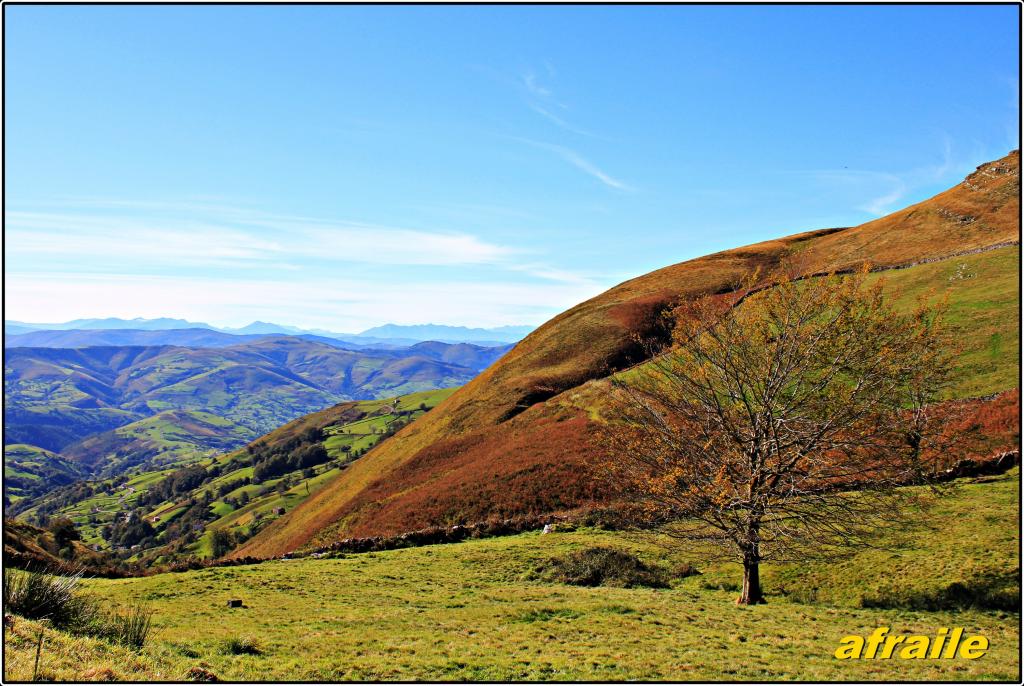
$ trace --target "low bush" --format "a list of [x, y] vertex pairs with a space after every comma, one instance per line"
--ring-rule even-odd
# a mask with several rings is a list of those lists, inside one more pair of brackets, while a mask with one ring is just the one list
[[553, 558], [544, 563], [536, 570], [542, 579], [578, 586], [609, 586], [629, 588], [641, 586], [655, 588], [665, 588], [669, 586], [667, 573], [659, 567], [647, 565], [634, 555], [617, 549], [598, 547], [593, 547], [559, 558]]
[[174, 642], [169, 645], [184, 657], [193, 658], [197, 658], [201, 655], [199, 651], [186, 643], [178, 642]]
[[248, 637], [232, 637], [225, 640], [222, 646], [223, 652], [230, 655], [261, 655], [263, 652], [255, 638]]
[[683, 563], [674, 567], [672, 571], [673, 576], [680, 579], [696, 576], [703, 574], [695, 566], [690, 563]]
[[705, 590], [733, 592], [737, 592], [740, 590], [740, 586], [737, 582], [716, 578], [715, 579], [707, 580], [701, 582], [700, 587]]

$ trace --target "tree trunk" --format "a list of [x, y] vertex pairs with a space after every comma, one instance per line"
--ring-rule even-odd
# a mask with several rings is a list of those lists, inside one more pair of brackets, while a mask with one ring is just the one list
[[737, 604], [758, 604], [766, 602], [762, 594], [761, 586], [759, 576], [759, 561], [756, 556], [748, 555], [744, 559], [744, 564], [743, 583], [740, 597], [736, 600]]

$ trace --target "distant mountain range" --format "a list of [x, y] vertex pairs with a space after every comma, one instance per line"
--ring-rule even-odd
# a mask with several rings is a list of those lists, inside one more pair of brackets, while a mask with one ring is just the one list
[[29, 323], [5, 320], [4, 324], [5, 334], [17, 334], [40, 330], [102, 329], [169, 330], [167, 329], [195, 328], [214, 329], [210, 325], [202, 323], [195, 323], [180, 319], [163, 318], [153, 319], [138, 318], [129, 320], [114, 318], [102, 319], [78, 319], [62, 323]]
[[[403, 346], [425, 341], [452, 343], [468, 342], [489, 345], [514, 343], [526, 336], [534, 328], [530, 326], [507, 326], [492, 328], [474, 328], [430, 324], [420, 325], [401, 325], [391, 324], [375, 327], [358, 334], [340, 333], [317, 329], [308, 329], [259, 321], [240, 328], [215, 327], [205, 323], [170, 318], [144, 319], [103, 318], [99, 319], [79, 319], [62, 323], [32, 323], [4, 320], [5, 347], [41, 346], [46, 347], [84, 347], [78, 342], [79, 337], [63, 338], [53, 333], [41, 335], [45, 332], [88, 332], [84, 345], [231, 345], [240, 342], [237, 338], [231, 340], [210, 336], [203, 338], [198, 332], [211, 332], [238, 337], [277, 335], [313, 336], [347, 342], [359, 346]], [[121, 332], [103, 337], [96, 332]], [[149, 338], [139, 336], [138, 332], [150, 332]], [[38, 334], [32, 338], [20, 338], [29, 334]]]
[[155, 346], [166, 345], [202, 348], [218, 348], [239, 345], [263, 339], [285, 336], [316, 342], [342, 349], [355, 350], [374, 348], [394, 349], [413, 345], [416, 341], [382, 340], [367, 338], [361, 343], [311, 334], [252, 333], [246, 334], [234, 334], [200, 328], [160, 330], [126, 329], [96, 329], [40, 330], [5, 335], [5, 348], [41, 347], [46, 348], [81, 348], [97, 346]]

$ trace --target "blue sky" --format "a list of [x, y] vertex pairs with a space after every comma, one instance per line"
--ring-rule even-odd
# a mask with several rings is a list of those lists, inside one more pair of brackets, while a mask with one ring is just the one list
[[350, 332], [386, 322], [472, 325], [537, 324], [625, 279], [702, 254], [808, 229], [858, 224], [940, 192], [980, 164], [1018, 147], [1018, 6], [656, 7], [142, 7], [6, 6], [5, 303], [7, 319], [55, 322], [80, 317], [177, 317], [236, 326], [257, 319]]

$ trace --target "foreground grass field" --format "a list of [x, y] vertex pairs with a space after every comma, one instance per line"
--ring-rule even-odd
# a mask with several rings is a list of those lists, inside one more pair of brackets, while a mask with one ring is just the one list
[[[148, 647], [136, 654], [92, 639], [72, 638], [48, 630], [40, 668], [45, 679], [184, 679], [189, 670], [207, 670], [222, 679], [438, 679], [615, 680], [619, 679], [1018, 680], [1019, 613], [988, 609], [926, 611], [911, 609], [924, 599], [952, 608], [950, 585], [990, 591], [1002, 599], [1019, 597], [1018, 516], [1019, 473], [968, 481], [921, 517], [929, 526], [913, 532], [897, 550], [867, 550], [838, 565], [820, 562], [766, 568], [767, 606], [737, 607], [730, 587], [738, 578], [731, 566], [704, 565], [698, 557], [672, 553], [647, 540], [594, 529], [523, 535], [327, 559], [304, 559], [123, 580], [90, 580], [86, 590], [116, 603], [142, 602], [157, 612]], [[538, 581], [534, 569], [550, 557], [597, 545], [636, 551], [644, 560], [672, 569], [686, 561], [705, 573], [675, 580], [671, 589], [582, 588]], [[990, 638], [991, 650], [981, 659], [838, 661], [832, 655], [842, 635], [866, 634], [881, 625], [900, 633], [934, 634], [940, 627], [959, 627]], [[5, 675], [8, 680], [31, 679], [36, 625], [21, 620], [5, 637]], [[227, 609], [228, 598], [242, 598], [245, 608]]]

